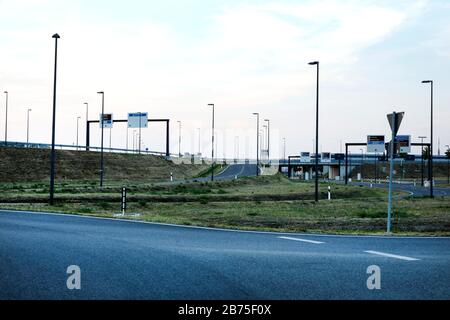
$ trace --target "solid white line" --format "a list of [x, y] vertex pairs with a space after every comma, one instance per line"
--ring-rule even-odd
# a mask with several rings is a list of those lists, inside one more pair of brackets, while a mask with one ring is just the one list
[[289, 240], [303, 242], [315, 244], [323, 244], [324, 242], [315, 241], [311, 240], [302, 239], [289, 237], [279, 237], [279, 239]]
[[126, 219], [120, 219], [95, 216], [86, 216], [78, 214], [63, 213], [41, 212], [25, 210], [16, 210], [0, 209], [0, 214], [5, 213], [23, 213], [41, 215], [47, 215], [62, 216], [76, 218], [81, 218], [102, 220], [106, 220], [125, 223], [148, 224], [148, 225], [165, 226], [176, 228], [194, 229], [225, 232], [244, 233], [250, 234], [273, 235], [287, 235], [310, 236], [328, 238], [357, 238], [372, 239], [370, 238], [379, 239], [422, 239], [435, 240], [437, 239], [450, 240], [450, 237], [436, 236], [388, 236], [366, 235], [342, 235], [324, 234], [302, 233], [273, 232], [267, 231], [238, 230], [232, 229], [219, 228], [185, 225], [181, 225], [166, 223], [151, 222], [147, 221]]
[[403, 256], [386, 253], [375, 251], [364, 251], [367, 253], [381, 256], [393, 258], [408, 261], [417, 261], [421, 259], [419, 259]]

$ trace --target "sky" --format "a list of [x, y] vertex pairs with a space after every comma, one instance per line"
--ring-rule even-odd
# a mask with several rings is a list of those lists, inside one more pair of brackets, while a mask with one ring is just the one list
[[[340, 152], [345, 142], [365, 142], [368, 134], [390, 135], [386, 114], [404, 110], [405, 116], [399, 133], [413, 136], [413, 142], [419, 142], [418, 136], [430, 136], [430, 87], [420, 83], [426, 79], [434, 79], [434, 137], [436, 150], [440, 139], [441, 155], [446, 144], [450, 144], [450, 2], [446, 0], [351, 1], [339, 0], [321, 1], [279, 0], [275, 1], [197, 0], [137, 1], [0, 0], [0, 139], [4, 139], [5, 117], [5, 91], [9, 91], [8, 141], [26, 141], [27, 111], [30, 107], [30, 142], [51, 143], [54, 50], [54, 32], [61, 36], [58, 45], [57, 120], [56, 143], [72, 145], [76, 143], [77, 117], [81, 117], [79, 124], [79, 143], [84, 145], [86, 111], [84, 102], [89, 102], [89, 120], [97, 120], [101, 111], [101, 98], [96, 92], [105, 91], [105, 113], [112, 113], [115, 119], [126, 119], [129, 112], [148, 112], [150, 118], [171, 118], [171, 152], [178, 153], [178, 121], [182, 122], [181, 152], [198, 152], [200, 131], [200, 150], [205, 156], [211, 153], [211, 109], [207, 104], [215, 103], [218, 157], [254, 157], [256, 152], [256, 117], [251, 114], [259, 111], [262, 129], [266, 118], [270, 120], [270, 152], [273, 157], [284, 157], [283, 137], [286, 141], [286, 155], [297, 155], [303, 151], [312, 151], [315, 134], [315, 99], [316, 69], [307, 62], [320, 60], [320, 107], [319, 152]], [[142, 132], [143, 148], [164, 152], [165, 130], [162, 124], [152, 124]], [[105, 133], [105, 146], [126, 147], [126, 124], [117, 124]], [[100, 128], [92, 126], [91, 145], [100, 145]], [[128, 147], [133, 145], [133, 130], [129, 130]]]

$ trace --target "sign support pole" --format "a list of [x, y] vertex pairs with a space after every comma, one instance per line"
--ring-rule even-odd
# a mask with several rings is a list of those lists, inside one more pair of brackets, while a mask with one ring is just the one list
[[396, 119], [397, 115], [396, 112], [393, 112], [392, 117], [391, 123], [392, 133], [392, 139], [389, 147], [390, 149], [390, 172], [389, 185], [388, 206], [388, 214], [387, 229], [387, 233], [390, 234], [391, 232], [391, 228], [392, 206], [392, 186], [393, 188], [392, 179], [393, 181], [394, 153], [395, 136], [396, 128]]

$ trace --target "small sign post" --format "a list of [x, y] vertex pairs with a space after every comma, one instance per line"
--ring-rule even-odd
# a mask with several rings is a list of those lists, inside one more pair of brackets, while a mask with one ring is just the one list
[[394, 160], [394, 150], [395, 138], [399, 129], [399, 128], [404, 116], [404, 112], [397, 113], [393, 112], [392, 114], [388, 114], [387, 117], [391, 127], [392, 134], [392, 138], [389, 146], [390, 150], [390, 169], [389, 184], [388, 207], [387, 233], [390, 234], [391, 232], [391, 228], [392, 206], [392, 187]]

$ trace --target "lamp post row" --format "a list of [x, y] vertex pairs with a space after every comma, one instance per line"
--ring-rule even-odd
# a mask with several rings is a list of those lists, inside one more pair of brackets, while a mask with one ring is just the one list
[[[52, 206], [54, 203], [55, 157], [55, 136], [56, 114], [56, 99], [57, 77], [57, 64], [58, 42], [60, 38], [59, 34], [55, 34], [51, 37], [55, 40], [55, 52], [53, 94], [52, 140], [50, 176], [50, 190], [49, 201]], [[316, 130], [315, 149], [316, 153], [315, 162], [315, 202], [319, 201], [318, 192], [318, 173], [319, 121], [319, 61], [313, 61], [308, 65], [315, 65], [317, 69], [316, 86]], [[430, 196], [433, 197], [433, 88], [433, 80], [423, 80], [422, 84], [430, 84], [431, 94], [431, 121], [430, 150], [431, 164], [429, 169], [430, 181]], [[103, 153], [104, 131], [104, 92], [100, 91], [97, 93], [102, 95], [101, 138], [101, 152], [100, 175], [100, 186], [103, 187], [104, 169]], [[207, 105], [212, 107], [212, 165], [211, 180], [214, 181], [214, 169], [215, 165], [214, 150], [215, 134], [214, 130], [215, 124], [214, 104]], [[256, 175], [259, 176], [259, 113], [253, 113], [257, 118], [257, 156]], [[5, 131], [5, 145], [7, 145], [8, 99], [9, 91], [4, 91], [6, 98]], [[266, 119], [269, 137], [267, 142], [269, 159], [270, 159], [270, 121]], [[29, 113], [32, 109], [28, 109], [27, 114], [27, 144], [29, 141]], [[88, 103], [84, 103], [86, 106], [86, 121], [88, 124]], [[81, 118], [77, 117], [77, 148], [78, 146], [78, 120]], [[180, 123], [180, 147], [181, 145], [181, 121]]]

